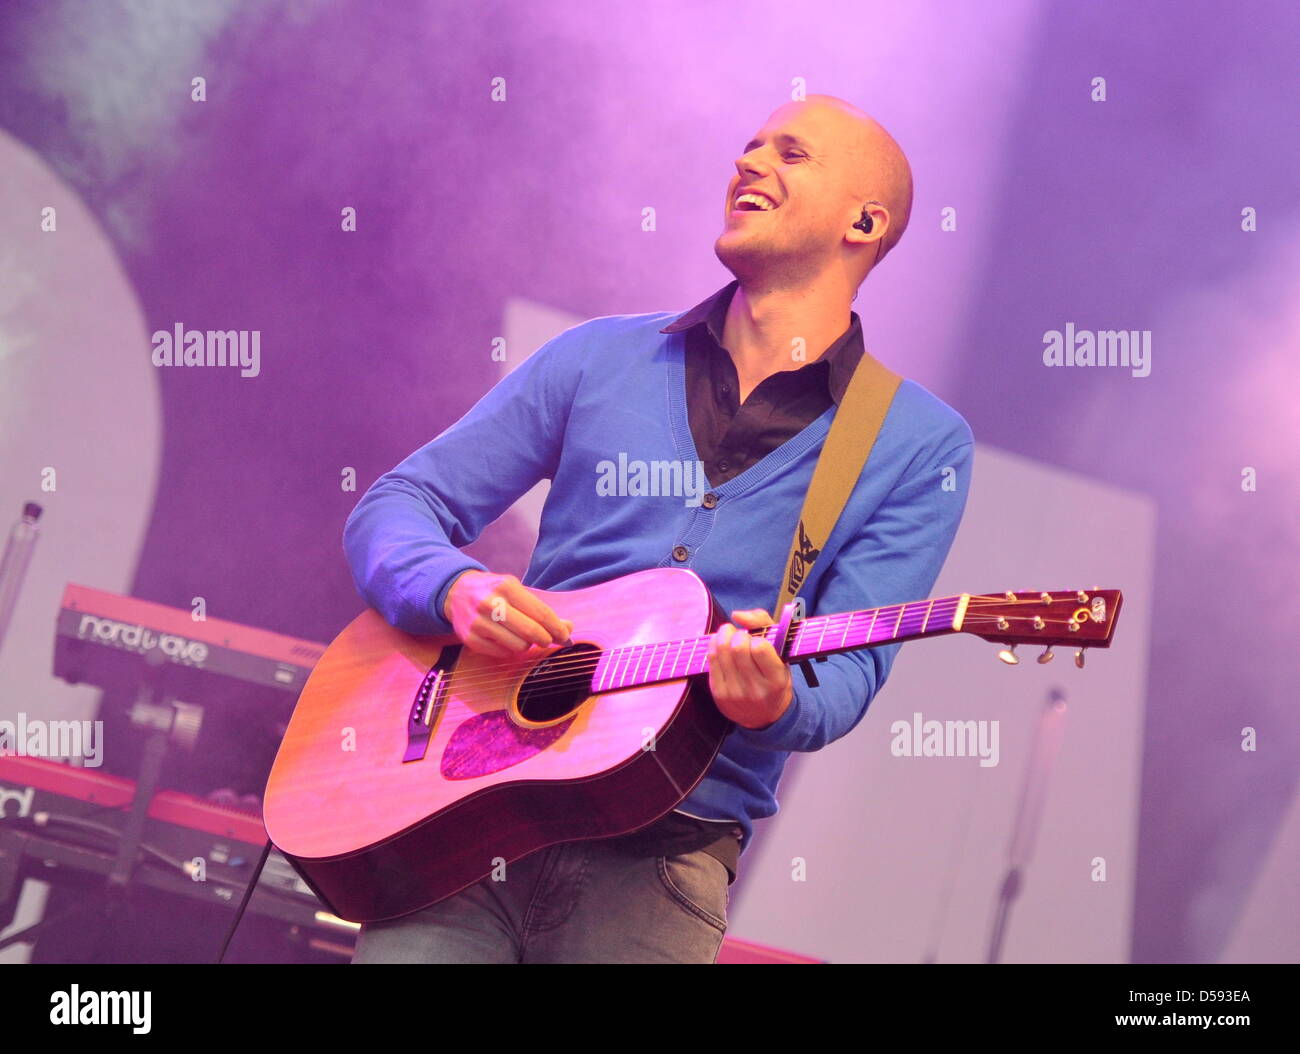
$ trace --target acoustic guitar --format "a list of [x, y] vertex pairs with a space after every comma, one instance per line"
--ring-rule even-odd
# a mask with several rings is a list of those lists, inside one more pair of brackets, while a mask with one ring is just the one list
[[[335, 915], [360, 923], [398, 917], [449, 897], [508, 863], [557, 842], [615, 836], [646, 826], [677, 806], [704, 776], [733, 725], [713, 705], [707, 684], [709, 638], [727, 619], [700, 577], [687, 569], [659, 567], [574, 591], [532, 590], [574, 629], [565, 647], [531, 648], [506, 661], [466, 649], [452, 636], [420, 638], [391, 627], [372, 609], [359, 615], [326, 649], [302, 691], [268, 779], [263, 818], [271, 839]], [[964, 594], [837, 614], [801, 617], [798, 603], [787, 605], [777, 624], [750, 633], [767, 637], [785, 662], [802, 666], [813, 684], [817, 660], [836, 652], [966, 632], [1004, 646], [999, 657], [1014, 664], [1018, 644], [1075, 647], [1080, 666], [1085, 648], [1109, 646], [1122, 600], [1118, 589], [1042, 593]]]

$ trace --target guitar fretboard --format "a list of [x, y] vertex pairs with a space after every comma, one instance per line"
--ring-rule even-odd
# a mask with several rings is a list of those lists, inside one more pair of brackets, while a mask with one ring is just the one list
[[[839, 614], [812, 617], [792, 623], [782, 659], [791, 663], [837, 652], [955, 632], [955, 618], [963, 597], [958, 595]], [[707, 672], [711, 635], [670, 641], [626, 645], [604, 652], [591, 679], [593, 694], [659, 682]], [[751, 633], [775, 643], [778, 630], [773, 626]]]

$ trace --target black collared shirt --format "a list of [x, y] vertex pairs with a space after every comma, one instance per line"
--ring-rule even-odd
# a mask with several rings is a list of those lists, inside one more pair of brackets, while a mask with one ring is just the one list
[[[766, 377], [740, 405], [738, 372], [729, 352], [722, 345], [727, 309], [739, 283], [735, 280], [661, 330], [665, 333], [685, 332], [686, 391], [688, 419], [695, 446], [710, 485], [715, 487], [740, 474], [807, 427], [833, 405], [838, 406], [864, 350], [860, 318], [852, 311], [849, 328], [821, 356], [809, 347], [807, 364]], [[674, 810], [647, 828], [615, 840], [620, 847], [639, 855], [670, 856], [703, 848], [725, 865], [734, 882], [739, 856], [740, 827], [732, 821], [705, 821]]]
[[860, 318], [851, 311], [849, 328], [822, 354], [809, 347], [807, 364], [774, 373], [754, 388], [741, 406], [737, 370], [729, 352], [722, 345], [726, 313], [739, 282], [734, 281], [663, 329], [663, 333], [686, 332], [686, 379], [688, 416], [693, 439], [710, 485], [716, 487], [743, 472], [805, 428], [841, 400], [864, 350]]

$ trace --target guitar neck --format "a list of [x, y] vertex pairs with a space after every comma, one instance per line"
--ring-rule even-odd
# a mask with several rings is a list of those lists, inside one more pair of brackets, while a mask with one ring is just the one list
[[[830, 615], [810, 617], [791, 624], [785, 647], [777, 652], [788, 665], [838, 652], [959, 632], [969, 594], [951, 596]], [[607, 650], [597, 665], [592, 678], [593, 694], [665, 681], [707, 672], [711, 635], [679, 640], [628, 645]], [[748, 631], [754, 636], [762, 636], [775, 645], [779, 627]]]

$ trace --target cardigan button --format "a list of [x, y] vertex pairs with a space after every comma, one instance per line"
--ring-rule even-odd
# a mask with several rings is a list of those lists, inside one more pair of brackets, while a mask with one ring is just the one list
[[673, 559], [679, 562], [685, 562], [689, 556], [689, 551], [685, 546], [679, 545], [672, 550]]
[[704, 494], [702, 501], [703, 508], [712, 509], [716, 507], [718, 503], [718, 498], [716, 494], [712, 492]]

